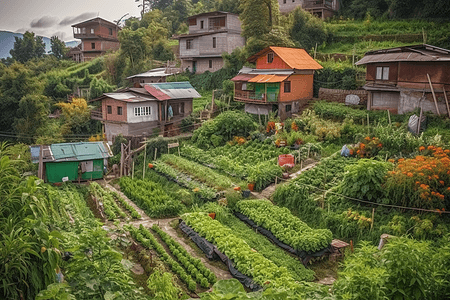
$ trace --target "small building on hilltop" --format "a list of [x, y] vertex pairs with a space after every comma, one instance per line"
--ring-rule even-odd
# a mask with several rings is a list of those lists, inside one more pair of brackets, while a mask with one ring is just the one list
[[75, 55], [75, 58], [82, 62], [91, 60], [99, 56], [103, 55], [108, 51], [114, 51], [120, 49], [120, 43], [118, 39], [118, 31], [121, 29], [116, 24], [98, 17], [72, 25], [74, 38], [81, 39], [81, 57]]
[[289, 117], [294, 113], [298, 112], [301, 104], [313, 98], [313, 91], [314, 71], [323, 68], [303, 49], [279, 47], [268, 47], [247, 59], [248, 62], [256, 63], [256, 69], [244, 67], [237, 76], [231, 79], [235, 85], [234, 97], [235, 101], [244, 102], [246, 112], [254, 114], [267, 115], [271, 112], [277, 111], [282, 120]]
[[193, 109], [193, 98], [200, 98], [201, 96], [191, 85], [189, 82], [171, 82], [169, 83], [144, 83], [138, 88], [125, 88], [112, 93], [106, 93], [102, 96], [96, 99], [91, 100], [97, 107], [91, 114], [92, 119], [100, 120], [104, 124], [106, 139], [111, 142], [114, 137], [120, 134], [124, 136], [149, 136], [155, 133], [160, 133], [166, 136], [171, 136], [178, 132], [177, 128], [180, 124], [182, 119], [190, 115]]
[[296, 9], [299, 5], [303, 9], [318, 17], [322, 19], [330, 18], [339, 10], [340, 6], [340, 0], [278, 0], [279, 5], [279, 9], [281, 13], [288, 13]]
[[[368, 91], [367, 110], [388, 110], [393, 113], [404, 114], [420, 107], [425, 111], [447, 113], [446, 94], [450, 89], [450, 50], [424, 44], [370, 51], [355, 65], [366, 65], [366, 83], [363, 88]], [[433, 92], [435, 93], [436, 101], [434, 101]]]
[[156, 68], [143, 73], [134, 75], [127, 77], [128, 80], [132, 83], [134, 87], [140, 87], [141, 84], [147, 83], [151, 83], [166, 82], [166, 77], [173, 75], [175, 75], [181, 73], [181, 69], [180, 68], [170, 67], [163, 67], [159, 68]]
[[179, 55], [182, 70], [188, 69], [191, 72], [200, 74], [206, 71], [214, 72], [222, 68], [224, 64], [222, 56], [223, 52], [231, 53], [235, 48], [245, 46], [245, 38], [241, 36], [241, 24], [239, 19], [239, 15], [227, 12], [216, 11], [214, 12], [204, 13], [188, 17], [189, 33], [174, 37], [179, 40]]
[[99, 179], [103, 178], [104, 168], [108, 163], [107, 159], [113, 155], [107, 143], [101, 142], [80, 142], [76, 143], [63, 143], [39, 146], [31, 146], [32, 163], [39, 163], [40, 159], [40, 150], [42, 146], [42, 163], [43, 169], [40, 173], [45, 177], [45, 181], [51, 183], [55, 183], [67, 181], [88, 180]]

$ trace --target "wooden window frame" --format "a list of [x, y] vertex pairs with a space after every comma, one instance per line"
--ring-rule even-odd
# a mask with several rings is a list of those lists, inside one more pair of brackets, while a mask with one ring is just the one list
[[91, 42], [91, 49], [93, 50], [97, 49], [95, 47], [95, 42]]
[[288, 112], [292, 111], [292, 106], [293, 105], [289, 104], [285, 106], [285, 111]]
[[375, 76], [376, 80], [381, 80], [385, 81], [389, 80], [389, 66], [379, 66], [377, 67], [376, 68], [376, 72]]
[[201, 20], [200, 23], [200, 29], [204, 29], [204, 20]]
[[212, 60], [209, 60], [209, 68], [212, 68], [213, 62], [212, 64]]
[[111, 105], [107, 105], [107, 114], [112, 114], [112, 106]]
[[193, 49], [193, 39], [187, 39], [186, 42], [186, 49], [188, 50]]
[[267, 63], [272, 63], [274, 59], [274, 53], [270, 52], [272, 53], [268, 53], [267, 56]]
[[109, 31], [109, 35], [112, 36], [113, 34], [113, 29], [112, 28], [108, 28]]
[[291, 81], [284, 81], [284, 93], [290, 93], [291, 91]]
[[215, 37], [211, 38], [213, 39], [212, 42], [213, 49], [214, 48], [218, 47], [217, 46], [217, 38]]
[[118, 106], [117, 109], [117, 115], [123, 115], [123, 107], [122, 106]]
[[197, 19], [195, 18], [191, 18], [193, 19], [189, 19], [189, 26], [196, 26], [197, 24]]

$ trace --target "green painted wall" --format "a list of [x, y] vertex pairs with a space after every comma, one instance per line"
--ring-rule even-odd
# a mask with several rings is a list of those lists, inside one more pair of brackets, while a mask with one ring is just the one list
[[95, 179], [99, 179], [103, 177], [103, 168], [104, 164], [103, 163], [103, 159], [93, 160], [93, 172], [88, 172], [82, 173], [81, 178], [86, 180]]
[[270, 102], [277, 102], [280, 88], [280, 83], [270, 83], [264, 84], [256, 83], [255, 86], [255, 93], [256, 99], [260, 99], [262, 98], [262, 94], [266, 92], [266, 84], [267, 86], [267, 101]]
[[62, 182], [62, 177], [68, 177], [70, 181], [74, 181], [78, 179], [78, 168], [79, 162], [75, 161], [74, 162], [65, 162], [45, 163], [47, 181], [51, 183]]

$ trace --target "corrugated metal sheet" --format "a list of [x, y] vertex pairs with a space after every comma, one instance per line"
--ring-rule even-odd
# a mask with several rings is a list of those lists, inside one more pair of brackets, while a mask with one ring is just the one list
[[250, 81], [248, 82], [263, 83], [272, 83], [281, 82], [288, 78], [290, 76], [288, 75], [257, 75], [257, 76], [247, 81]]
[[290, 69], [255, 69], [247, 67], [243, 67], [239, 72], [238, 74], [258, 75], [262, 74], [271, 75], [289, 75], [294, 74], [294, 70]]
[[134, 102], [153, 101], [157, 99], [152, 97], [151, 96], [150, 94], [148, 97], [146, 97], [142, 95], [137, 95], [133, 93], [128, 92], [124, 92], [120, 93], [121, 92], [117, 92], [115, 93], [105, 93], [104, 95], [110, 98], [121, 101], [130, 102]]
[[257, 75], [245, 74], [241, 74], [236, 76], [231, 79], [233, 81], [249, 81], [247, 80], [251, 79]]
[[[194, 98], [200, 98], [201, 96], [192, 86], [189, 82], [169, 82], [165, 83], [148, 83], [144, 85], [147, 91], [154, 96], [159, 100], [177, 99]], [[167, 95], [170, 98], [166, 98]], [[166, 96], [162, 95], [165, 94]]]
[[169, 69], [163, 68], [156, 68], [143, 73], [134, 75], [127, 77], [127, 79], [129, 79], [137, 77], [141, 78], [142, 77], [164, 77], [180, 73], [181, 71], [180, 69], [176, 68], [167, 68]]
[[[83, 161], [108, 158], [112, 156], [112, 153], [108, 145], [102, 142], [81, 142], [77, 143], [64, 143], [48, 145], [43, 145], [43, 162], [79, 161]], [[39, 163], [39, 146], [31, 146], [30, 150], [32, 154], [32, 163]]]

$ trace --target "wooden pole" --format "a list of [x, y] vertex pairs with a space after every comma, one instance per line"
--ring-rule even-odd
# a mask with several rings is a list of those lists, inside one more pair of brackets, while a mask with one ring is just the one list
[[157, 148], [155, 148], [154, 157], [155, 162], [156, 161], [157, 155]]
[[445, 88], [445, 84], [443, 87], [443, 90], [446, 103], [447, 111], [447, 112], [450, 119], [450, 111], [449, 104]]
[[374, 208], [372, 208], [372, 218], [371, 222], [372, 220], [371, 225], [371, 231], [373, 229], [374, 221]]
[[147, 143], [145, 143], [144, 152], [144, 157], [143, 172], [143, 177], [142, 177], [144, 180], [145, 176], [145, 171], [146, 167], [145, 169], [146, 163], [146, 156], [147, 152], [146, 149]]
[[[178, 151], [179, 156], [181, 156], [180, 151], [180, 146], [178, 146]], [[179, 145], [179, 140], [177, 140], [178, 145]]]
[[134, 179], [135, 162], [133, 159], [132, 166], [132, 179]]
[[390, 126], [391, 124], [391, 118], [389, 109], [387, 109], [389, 124]]
[[369, 114], [367, 114], [367, 124], [368, 132], [370, 132], [370, 125]]
[[125, 144], [121, 143], [121, 151], [120, 166], [120, 177], [124, 176], [123, 175], [123, 168], [124, 152], [124, 145]]
[[429, 83], [432, 93], [436, 109], [438, 116], [440, 116], [440, 114], [436, 98], [434, 90], [432, 84], [429, 74], [427, 72], [427, 76]]
[[43, 145], [40, 145], [39, 148], [39, 158], [38, 173], [38, 177], [43, 180], [44, 178], [43, 173], [44, 175], [43, 168], [44, 167], [43, 160]]
[[420, 134], [421, 121], [423, 110], [421, 105], [421, 108], [418, 121], [417, 130], [417, 134]]

